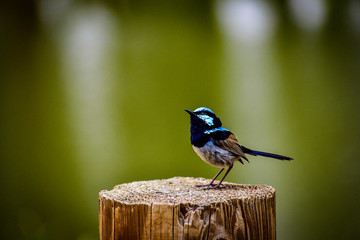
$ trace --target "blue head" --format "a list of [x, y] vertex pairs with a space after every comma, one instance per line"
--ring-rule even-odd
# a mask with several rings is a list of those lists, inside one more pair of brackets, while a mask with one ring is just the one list
[[193, 112], [189, 110], [184, 110], [189, 113], [191, 118], [190, 123], [191, 121], [191, 129], [190, 129], [192, 134], [201, 133], [199, 132], [203, 133], [207, 130], [218, 128], [222, 126], [222, 124], [220, 120], [214, 113], [214, 112], [209, 109], [204, 107], [200, 107], [193, 111]]
[[191, 118], [190, 122], [191, 124], [190, 130], [191, 134], [191, 144], [197, 147], [201, 147], [205, 145], [210, 139], [222, 140], [226, 139], [231, 133], [230, 131], [222, 127], [222, 124], [220, 120], [214, 113], [214, 112], [209, 109], [204, 107], [200, 107], [193, 111], [184, 110], [189, 113]]

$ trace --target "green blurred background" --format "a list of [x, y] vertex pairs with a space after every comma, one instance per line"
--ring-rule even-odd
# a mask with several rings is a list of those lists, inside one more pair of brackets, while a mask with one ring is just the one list
[[192, 0], [157, 1], [105, 1], [44, 0], [10, 1], [2, 2], [0, 20], [0, 127], [1, 239], [98, 239], [98, 192], [124, 182], [185, 176], [212, 178], [218, 170], [202, 162], [192, 150], [189, 139], [189, 116], [184, 110], [207, 106], [220, 116], [225, 127], [232, 130], [244, 146], [291, 156], [296, 161], [284, 162], [263, 158], [250, 157], [250, 164], [237, 164], [226, 180], [238, 183], [273, 185], [277, 191], [277, 225], [278, 239], [354, 239], [360, 235], [360, 160], [360, 1], [295, 0], [283, 1], [237, 0], [196, 1]]

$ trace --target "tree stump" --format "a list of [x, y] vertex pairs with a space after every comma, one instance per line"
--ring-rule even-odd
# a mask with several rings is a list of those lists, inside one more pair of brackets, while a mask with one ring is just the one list
[[100, 239], [104, 240], [113, 239], [232, 239], [252, 239], [256, 240], [263, 239], [276, 239], [275, 215], [275, 190], [272, 186], [260, 185], [243, 185], [224, 182], [225, 187], [218, 189], [207, 189], [195, 185], [207, 183], [211, 180], [200, 178], [192, 178], [176, 177], [171, 179], [135, 182], [118, 185], [111, 191], [101, 191], [99, 195], [99, 223]]

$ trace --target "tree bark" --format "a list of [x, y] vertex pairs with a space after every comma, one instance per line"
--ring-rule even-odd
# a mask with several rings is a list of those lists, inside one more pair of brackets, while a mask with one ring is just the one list
[[100, 239], [104, 240], [113, 239], [242, 239], [263, 239], [276, 240], [275, 216], [275, 190], [272, 186], [260, 185], [245, 185], [235, 184], [224, 182], [225, 187], [218, 189], [209, 189], [195, 186], [207, 183], [211, 180], [200, 178], [192, 178], [176, 177], [171, 179], [136, 182], [118, 185], [111, 191], [101, 191], [99, 195], [99, 223]]

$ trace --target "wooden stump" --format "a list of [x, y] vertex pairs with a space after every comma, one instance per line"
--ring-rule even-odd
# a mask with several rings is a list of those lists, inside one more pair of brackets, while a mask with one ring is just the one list
[[200, 178], [192, 178], [176, 177], [171, 179], [136, 182], [118, 185], [112, 191], [101, 191], [99, 195], [99, 221], [100, 239], [104, 240], [111, 239], [240, 239], [252, 239], [256, 240], [263, 239], [276, 239], [275, 216], [275, 190], [272, 186], [258, 185], [239, 185], [225, 182], [226, 187], [219, 189], [207, 189], [195, 185], [207, 183], [211, 180]]

